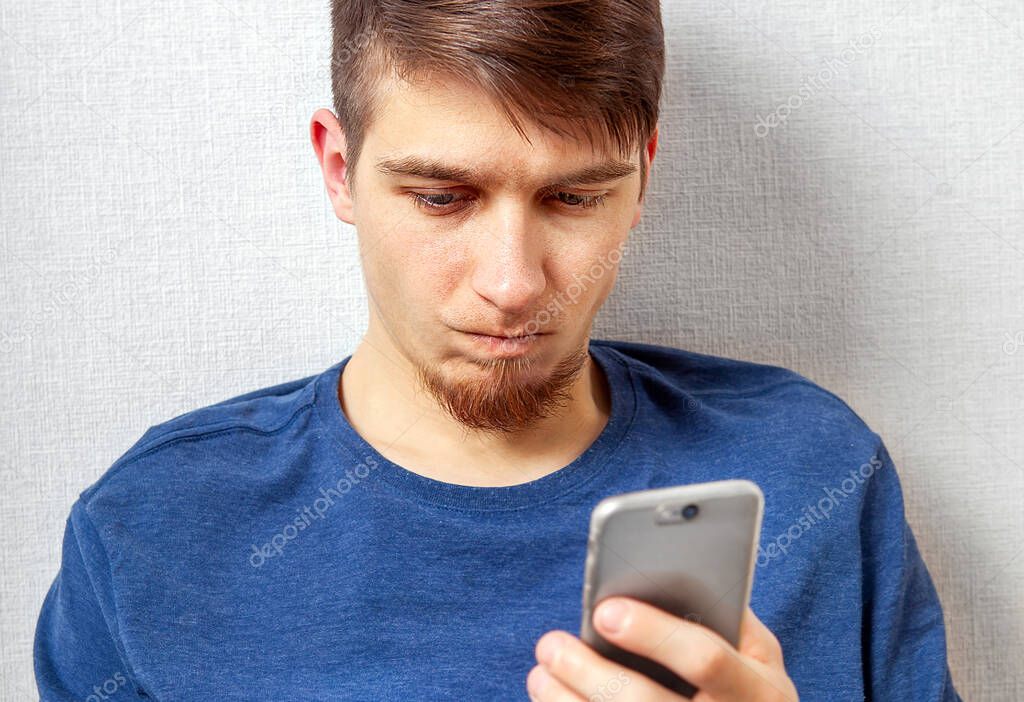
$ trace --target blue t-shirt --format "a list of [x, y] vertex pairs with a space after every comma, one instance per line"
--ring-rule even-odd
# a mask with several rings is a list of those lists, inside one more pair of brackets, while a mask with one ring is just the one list
[[783, 645], [786, 667], [804, 701], [876, 700], [945, 702], [959, 700], [950, 679], [941, 606], [904, 515], [900, 483], [882, 441], [840, 399], [789, 370], [646, 344], [591, 339], [589, 350], [610, 383], [612, 411], [605, 429], [582, 455], [557, 471], [527, 483], [503, 487], [462, 486], [422, 477], [387, 460], [354, 431], [341, 409], [336, 388], [347, 357], [319, 374], [242, 395], [154, 425], [75, 502], [66, 525], [61, 567], [41, 609], [35, 639], [35, 669], [42, 700], [325, 700], [528, 700], [525, 683], [538, 637], [552, 628], [579, 634], [582, 580], [590, 511], [601, 498], [621, 492], [742, 477], [760, 484], [766, 500], [751, 606]]

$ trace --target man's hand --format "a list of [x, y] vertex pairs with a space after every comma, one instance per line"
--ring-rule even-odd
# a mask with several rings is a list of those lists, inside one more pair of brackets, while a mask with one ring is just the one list
[[[604, 638], [618, 646], [656, 661], [684, 678], [698, 689], [693, 702], [798, 702], [797, 690], [785, 671], [781, 646], [773, 634], [748, 607], [742, 620], [738, 651], [717, 634], [706, 627], [677, 617], [639, 600], [623, 597], [608, 597], [594, 611], [594, 626]], [[646, 677], [601, 656], [575, 636], [565, 631], [556, 630], [545, 633], [538, 641], [535, 652], [539, 664], [527, 675], [527, 688], [531, 698], [539, 702], [602, 702], [613, 699], [617, 702], [675, 702], [687, 699]]]

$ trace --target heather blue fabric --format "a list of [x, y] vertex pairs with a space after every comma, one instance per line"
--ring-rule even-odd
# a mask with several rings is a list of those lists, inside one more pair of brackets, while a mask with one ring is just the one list
[[767, 500], [751, 606], [780, 640], [801, 700], [958, 701], [949, 676], [941, 606], [905, 518], [898, 476], [881, 441], [841, 400], [791, 371], [646, 344], [592, 340], [589, 349], [611, 384], [612, 412], [603, 434], [574, 462], [536, 481], [488, 489], [425, 479], [384, 459], [350, 427], [339, 405], [336, 382], [347, 358], [320, 374], [242, 395], [154, 425], [75, 502], [66, 525], [61, 568], [41, 608], [35, 640], [35, 667], [42, 700], [526, 700], [525, 677], [534, 663], [534, 643], [549, 628], [578, 632], [589, 510], [603, 497], [620, 492], [730, 478], [748, 478], [761, 485]]

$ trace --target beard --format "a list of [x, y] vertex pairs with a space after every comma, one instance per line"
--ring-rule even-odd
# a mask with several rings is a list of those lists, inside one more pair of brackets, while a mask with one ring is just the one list
[[511, 434], [526, 427], [543, 418], [552, 416], [567, 405], [571, 397], [571, 388], [588, 358], [587, 346], [581, 346], [560, 361], [547, 376], [539, 381], [529, 379], [534, 360], [528, 357], [492, 358], [478, 364], [488, 372], [484, 376], [471, 378], [452, 378], [435, 368], [417, 364], [416, 372], [420, 383], [449, 415], [466, 428], [493, 434]]

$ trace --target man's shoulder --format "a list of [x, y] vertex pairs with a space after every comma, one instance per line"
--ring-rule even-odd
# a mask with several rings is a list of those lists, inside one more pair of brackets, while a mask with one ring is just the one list
[[766, 387], [795, 382], [814, 386], [809, 380], [792, 370], [779, 366], [702, 353], [670, 346], [631, 341], [595, 339], [591, 343], [616, 350], [632, 368], [647, 376], [685, 385], [691, 391], [722, 393], [753, 392]]
[[189, 460], [200, 456], [241, 450], [247, 441], [274, 436], [312, 406], [316, 393], [315, 383], [322, 374], [318, 373], [250, 391], [199, 407], [152, 425], [92, 484], [80, 494], [85, 503], [105, 488], [121, 489], [142, 487], [145, 482], [165, 477], [163, 471], [180, 471], [200, 466], [201, 462]]
[[810, 401], [845, 404], [838, 396], [795, 371], [781, 366], [701, 353], [674, 347], [639, 342], [612, 340], [592, 340], [594, 344], [614, 349], [632, 370], [640, 374], [641, 378], [668, 383], [690, 392], [708, 396], [734, 396], [767, 394], [790, 387], [798, 391]]
[[668, 346], [628, 341], [594, 340], [597, 345], [613, 349], [638, 381], [637, 391], [653, 402], [664, 402], [693, 409], [714, 410], [721, 419], [730, 418], [750, 429], [760, 426], [773, 432], [788, 429], [812, 430], [816, 434], [829, 428], [834, 439], [843, 436], [860, 439], [870, 444], [878, 443], [879, 438], [847, 402], [834, 393], [795, 371], [781, 366], [701, 353]]

